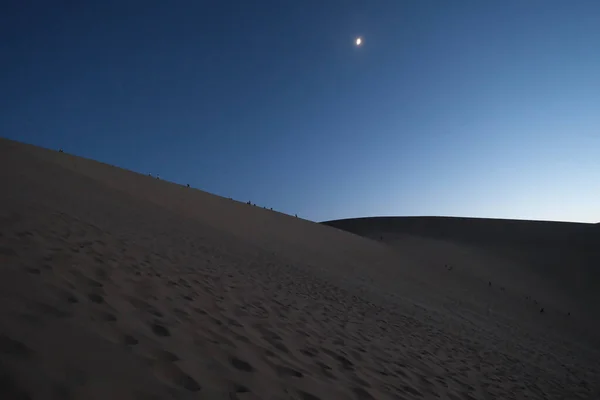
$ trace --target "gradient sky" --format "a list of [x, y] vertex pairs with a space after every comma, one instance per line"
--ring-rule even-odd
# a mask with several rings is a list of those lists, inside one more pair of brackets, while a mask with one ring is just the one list
[[[600, 222], [600, 0], [431, 1], [425, 0], [355, 1], [351, 0], [159, 1], [42, 1], [8, 0], [0, 4], [0, 136], [64, 151], [193, 186], [210, 192], [316, 220], [379, 215], [439, 215]], [[358, 35], [365, 39], [362, 47], [353, 46]]]

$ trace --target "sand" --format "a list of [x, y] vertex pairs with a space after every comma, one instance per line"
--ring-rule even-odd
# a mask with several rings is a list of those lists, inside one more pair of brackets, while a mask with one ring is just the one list
[[[522, 246], [503, 241], [490, 220], [477, 227], [477, 238], [487, 231], [496, 233], [484, 244], [435, 236], [439, 229], [422, 221], [418, 235], [401, 227], [373, 229], [372, 219], [351, 233], [225, 198], [75, 156], [0, 139], [0, 398], [7, 399], [432, 399], [600, 399], [600, 351], [596, 305], [585, 304], [594, 297], [593, 282], [581, 285], [580, 274], [593, 278], [595, 254], [577, 258], [582, 249], [559, 253], [575, 257], [552, 265], [552, 279], [539, 279], [542, 260], [536, 264], [534, 255], [548, 252], [539, 243], [525, 252]], [[489, 242], [501, 244], [490, 250]]]

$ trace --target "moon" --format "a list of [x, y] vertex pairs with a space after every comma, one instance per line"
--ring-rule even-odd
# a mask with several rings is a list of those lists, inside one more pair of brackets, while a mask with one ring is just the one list
[[361, 45], [363, 41], [361, 37], [357, 37], [359, 38], [356, 38], [355, 42], [356, 46], [360, 46]]

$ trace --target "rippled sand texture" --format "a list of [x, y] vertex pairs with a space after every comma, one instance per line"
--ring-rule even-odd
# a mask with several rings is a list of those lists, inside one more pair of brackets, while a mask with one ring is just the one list
[[[92, 161], [0, 139], [0, 398], [9, 399], [352, 399], [598, 399], [600, 349], [597, 326], [591, 318], [598, 306], [584, 306], [590, 295], [588, 286], [578, 292], [577, 282], [543, 281], [524, 258], [516, 260], [469, 245], [397, 232], [388, 241], [361, 236]], [[561, 274], [587, 273], [590, 280], [599, 266], [583, 270], [595, 256], [580, 260], [564, 260]]]

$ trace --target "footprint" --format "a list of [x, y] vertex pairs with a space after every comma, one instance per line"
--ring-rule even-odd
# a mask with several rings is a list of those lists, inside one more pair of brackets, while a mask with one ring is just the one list
[[310, 348], [310, 347], [308, 348], [304, 348], [300, 350], [300, 352], [309, 357], [316, 357], [317, 353], [318, 355], [318, 350], [314, 348]]
[[88, 284], [92, 287], [100, 288], [104, 286], [103, 285], [102, 283], [90, 278], [88, 278], [87, 281]]
[[317, 361], [316, 364], [321, 368], [321, 372], [327, 377], [331, 379], [335, 379], [336, 378], [331, 371], [333, 369], [326, 364], [320, 361]]
[[41, 270], [38, 268], [27, 268], [27, 270], [26, 271], [31, 274], [38, 275], [42, 274], [41, 273]]
[[359, 361], [363, 361], [363, 358], [360, 353], [355, 350], [350, 350], [350, 352], [351, 356]]
[[276, 342], [272, 344], [276, 349], [284, 353], [290, 354], [288, 353], [290, 353], [289, 349], [282, 343], [280, 342]]
[[174, 364], [169, 362], [160, 362], [156, 364], [156, 368], [158, 375], [173, 385], [182, 387], [187, 390], [193, 392], [197, 392], [202, 389], [198, 382], [190, 376], [185, 373], [178, 367]]
[[251, 372], [254, 371], [254, 367], [245, 361], [242, 360], [235, 357], [231, 357], [230, 360], [231, 365], [235, 368], [239, 370], [247, 372]]
[[356, 394], [357, 398], [362, 400], [363, 399], [369, 400], [374, 398], [367, 390], [361, 387], [357, 387], [352, 389], [355, 394]]
[[409, 377], [407, 373], [401, 369], [397, 369], [395, 370], [396, 374], [397, 374], [405, 378], [408, 378]]
[[354, 382], [355, 383], [361, 387], [367, 388], [371, 388], [371, 384], [361, 378], [357, 376], [353, 376], [352, 379]]
[[241, 342], [248, 343], [250, 343], [250, 339], [246, 336], [238, 334], [235, 334], [235, 339]]
[[302, 400], [321, 400], [320, 397], [314, 395], [307, 392], [301, 391], [303, 390], [298, 390], [297, 392]]
[[249, 393], [250, 391], [250, 389], [249, 389], [243, 385], [239, 384], [235, 384], [235, 389], [234, 389], [236, 393]]
[[90, 293], [88, 296], [89, 300], [97, 304], [100, 304], [104, 302], [104, 300], [103, 296], [100, 295], [95, 293]]
[[123, 340], [125, 344], [130, 346], [137, 345], [139, 342], [136, 338], [130, 335], [124, 335]]
[[156, 360], [158, 360], [164, 362], [171, 362], [169, 363], [175, 362], [180, 360], [180, 358], [175, 354], [163, 349], [156, 349], [151, 352]]
[[78, 298], [73, 294], [69, 292], [68, 291], [65, 295], [65, 297], [68, 303], [73, 304], [75, 304], [79, 302]]
[[283, 366], [276, 366], [276, 372], [281, 376], [292, 376], [300, 378], [304, 375], [299, 371]]
[[329, 355], [340, 363], [344, 369], [350, 371], [354, 370], [354, 365], [349, 359], [344, 356], [327, 349], [323, 349], [324, 352]]
[[153, 332], [158, 336], [165, 337], [171, 336], [169, 330], [165, 327], [157, 323], [153, 323], [151, 327]]
[[190, 320], [190, 314], [186, 311], [182, 309], [176, 307], [172, 309], [174, 315], [175, 315], [184, 320]]
[[198, 313], [202, 315], [207, 315], [207, 312], [199, 308], [194, 308], [194, 310]]
[[100, 312], [100, 315], [103, 320], [109, 322], [113, 322], [117, 321], [117, 317], [113, 314], [108, 312]]
[[264, 339], [268, 341], [268, 342], [273, 341], [278, 341], [282, 340], [281, 336], [275, 332], [267, 328], [263, 327], [258, 327], [258, 329], [261, 333]]
[[237, 348], [236, 344], [233, 341], [226, 337], [216, 332], [212, 332], [209, 334], [211, 334], [213, 338], [208, 340], [213, 343], [219, 345], [232, 347], [233, 349]]
[[105, 268], [99, 268], [99, 267], [95, 269], [94, 274], [97, 278], [101, 280], [106, 281], [109, 279], [109, 275]]
[[233, 326], [239, 328], [243, 328], [243, 325], [241, 324], [236, 320], [229, 318], [227, 318], [227, 323], [231, 326]]
[[409, 386], [406, 385], [401, 388], [406, 392], [407, 392], [416, 396], [420, 396], [422, 395], [420, 391], [417, 390], [410, 386]]

